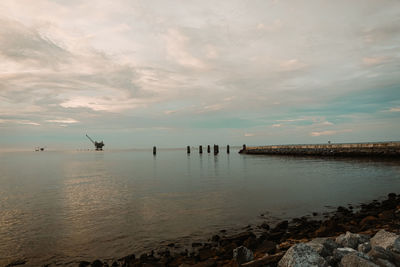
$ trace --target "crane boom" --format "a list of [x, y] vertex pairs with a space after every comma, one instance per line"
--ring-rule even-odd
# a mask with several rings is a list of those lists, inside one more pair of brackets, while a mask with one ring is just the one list
[[86, 133], [86, 137], [95, 145], [95, 143]]

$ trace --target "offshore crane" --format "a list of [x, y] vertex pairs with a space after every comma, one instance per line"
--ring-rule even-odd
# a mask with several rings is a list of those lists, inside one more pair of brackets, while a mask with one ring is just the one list
[[86, 133], [86, 137], [94, 144], [96, 152], [97, 151], [102, 151], [103, 149], [104, 144], [102, 140], [101, 142], [93, 141]]

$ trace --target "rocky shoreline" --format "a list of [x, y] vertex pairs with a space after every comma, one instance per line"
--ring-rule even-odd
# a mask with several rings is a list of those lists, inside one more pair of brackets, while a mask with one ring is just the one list
[[[140, 255], [132, 254], [122, 258], [113, 260], [96, 260], [92, 262], [83, 261], [77, 264], [81, 267], [90, 266], [96, 267], [107, 266], [168, 266], [179, 267], [194, 266], [201, 267], [224, 266], [247, 266], [251, 267], [264, 266], [333, 266], [393, 266], [400, 267], [400, 196], [390, 192], [386, 200], [380, 202], [375, 200], [368, 204], [363, 204], [356, 210], [352, 207], [340, 207], [327, 218], [323, 220], [319, 220], [307, 217], [295, 218], [289, 221], [282, 221], [273, 227], [264, 223], [253, 228], [249, 226], [244, 232], [228, 236], [224, 230], [213, 236], [205, 243], [192, 243], [190, 250], [187, 248], [180, 251], [174, 248], [175, 244], [171, 243], [164, 248]], [[21, 265], [11, 263], [6, 267]]]

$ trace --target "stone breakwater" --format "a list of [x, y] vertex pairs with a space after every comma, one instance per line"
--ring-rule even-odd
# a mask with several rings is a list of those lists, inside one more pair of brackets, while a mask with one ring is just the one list
[[400, 142], [382, 142], [380, 143], [365, 143], [343, 144], [324, 144], [302, 145], [275, 145], [265, 146], [247, 147], [239, 152], [243, 154], [268, 155], [299, 155], [332, 156], [351, 156], [355, 157], [359, 156], [380, 157], [400, 157]]
[[[248, 226], [235, 234], [229, 235], [223, 230], [211, 237], [206, 243], [192, 243], [190, 247], [181, 247], [177, 244], [172, 243], [162, 248], [140, 255], [132, 254], [122, 258], [114, 259], [76, 262], [76, 266], [108, 267], [129, 266], [166, 266], [181, 267], [194, 266], [201, 267], [224, 266], [246, 266], [250, 267], [267, 266], [273, 267], [310, 266], [330, 266], [334, 267], [355, 266], [377, 266], [400, 267], [400, 196], [392, 192], [385, 201], [374, 201], [356, 208], [351, 206], [345, 207], [338, 207], [336, 211], [325, 215], [325, 219], [316, 219], [318, 216], [308, 216], [280, 222], [272, 227], [265, 222], [256, 226]], [[7, 266], [25, 264], [29, 265], [29, 260], [11, 263]], [[55, 266], [60, 264], [50, 263], [44, 266]]]

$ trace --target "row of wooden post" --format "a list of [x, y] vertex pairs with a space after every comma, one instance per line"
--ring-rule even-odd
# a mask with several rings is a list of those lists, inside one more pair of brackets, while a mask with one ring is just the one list
[[[214, 151], [214, 155], [217, 155], [219, 152], [219, 146], [214, 144], [213, 151]], [[199, 153], [202, 154], [203, 152], [203, 147], [201, 144], [199, 147]], [[230, 146], [228, 145], [227, 144], [226, 149], [227, 154], [231, 153], [230, 152]], [[153, 149], [153, 155], [156, 155], [157, 151], [156, 146], [154, 146]], [[191, 153], [191, 149], [190, 146], [187, 146], [187, 154], [189, 154]], [[207, 153], [211, 153], [211, 148], [209, 144], [207, 147]]]
[[[219, 152], [219, 147], [218, 145], [214, 145], [213, 149], [214, 153], [214, 155], [217, 155]], [[199, 149], [199, 153], [202, 154], [203, 152], [203, 147], [204, 146], [200, 145], [198, 151]], [[211, 153], [211, 148], [209, 144], [207, 147], [207, 153]], [[190, 154], [191, 152], [191, 150], [190, 146], [187, 146], [187, 154]], [[227, 145], [226, 150], [229, 155], [230, 152], [230, 147], [231, 146]]]

